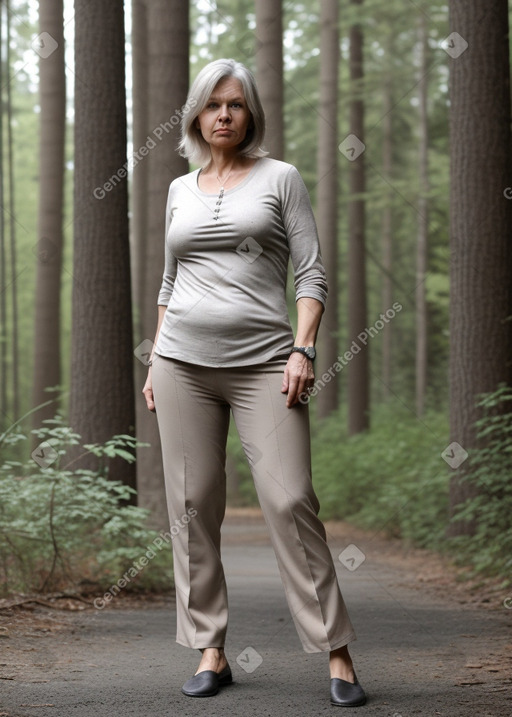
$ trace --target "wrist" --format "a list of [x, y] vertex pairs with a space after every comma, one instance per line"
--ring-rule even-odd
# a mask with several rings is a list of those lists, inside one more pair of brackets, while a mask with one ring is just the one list
[[295, 352], [300, 353], [310, 360], [314, 361], [316, 357], [316, 350], [314, 346], [310, 345], [297, 345], [299, 344], [293, 346], [291, 353]]

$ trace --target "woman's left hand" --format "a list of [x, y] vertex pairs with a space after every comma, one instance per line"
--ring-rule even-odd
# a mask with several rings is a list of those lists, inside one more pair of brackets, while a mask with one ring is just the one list
[[314, 378], [313, 362], [301, 353], [297, 352], [292, 352], [285, 367], [281, 392], [287, 394], [286, 406], [290, 408], [299, 402], [303, 403], [307, 403], [306, 398], [308, 394], [308, 389], [313, 388], [315, 376]]

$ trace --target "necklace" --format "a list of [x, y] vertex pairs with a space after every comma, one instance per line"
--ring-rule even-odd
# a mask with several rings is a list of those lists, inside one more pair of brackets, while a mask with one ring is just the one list
[[228, 181], [230, 176], [233, 171], [234, 167], [232, 167], [225, 179], [221, 180], [217, 174], [216, 178], [220, 186], [219, 194], [217, 198], [216, 205], [214, 211], [214, 220], [218, 220], [219, 213], [225, 191], [224, 186]]
[[222, 181], [219, 177], [217, 173], [216, 178], [220, 185], [222, 192], [224, 189], [224, 185], [229, 179], [234, 169], [234, 166], [232, 166], [225, 179], [223, 180]]

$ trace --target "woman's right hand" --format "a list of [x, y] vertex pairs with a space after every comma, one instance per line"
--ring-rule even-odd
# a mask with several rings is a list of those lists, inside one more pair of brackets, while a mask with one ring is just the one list
[[148, 410], [156, 412], [155, 404], [154, 400], [152, 383], [151, 372], [151, 366], [149, 369], [147, 378], [144, 386], [142, 392], [145, 398]]

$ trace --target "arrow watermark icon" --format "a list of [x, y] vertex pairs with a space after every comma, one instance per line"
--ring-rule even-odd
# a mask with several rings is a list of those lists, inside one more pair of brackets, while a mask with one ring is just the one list
[[260, 256], [263, 251], [262, 247], [260, 245], [252, 236], [248, 236], [237, 246], [236, 250], [239, 255], [248, 263], [252, 263]]
[[451, 58], [456, 59], [464, 53], [469, 46], [466, 40], [457, 32], [453, 32], [439, 44], [440, 46]]
[[42, 468], [48, 468], [58, 457], [58, 453], [49, 441], [43, 441], [31, 454], [32, 459]]
[[365, 151], [366, 147], [364, 143], [354, 134], [349, 134], [338, 146], [339, 151], [350, 161], [354, 161]]
[[43, 32], [33, 38], [31, 45], [32, 49], [43, 59], [46, 59], [57, 49], [58, 45], [57, 41], [47, 32]]
[[153, 342], [149, 339], [145, 339], [135, 348], [134, 353], [136, 357], [143, 365], [148, 366], [150, 365], [150, 361], [153, 349]]
[[248, 673], [252, 673], [263, 661], [262, 657], [252, 646], [248, 646], [239, 654], [236, 660], [239, 665], [243, 669]]
[[365, 561], [366, 557], [364, 553], [354, 544], [350, 544], [339, 554], [338, 558], [345, 568], [350, 571], [354, 571]]
[[468, 455], [467, 451], [457, 442], [452, 442], [441, 454], [442, 457], [449, 466], [454, 470], [456, 469], [467, 459]]

